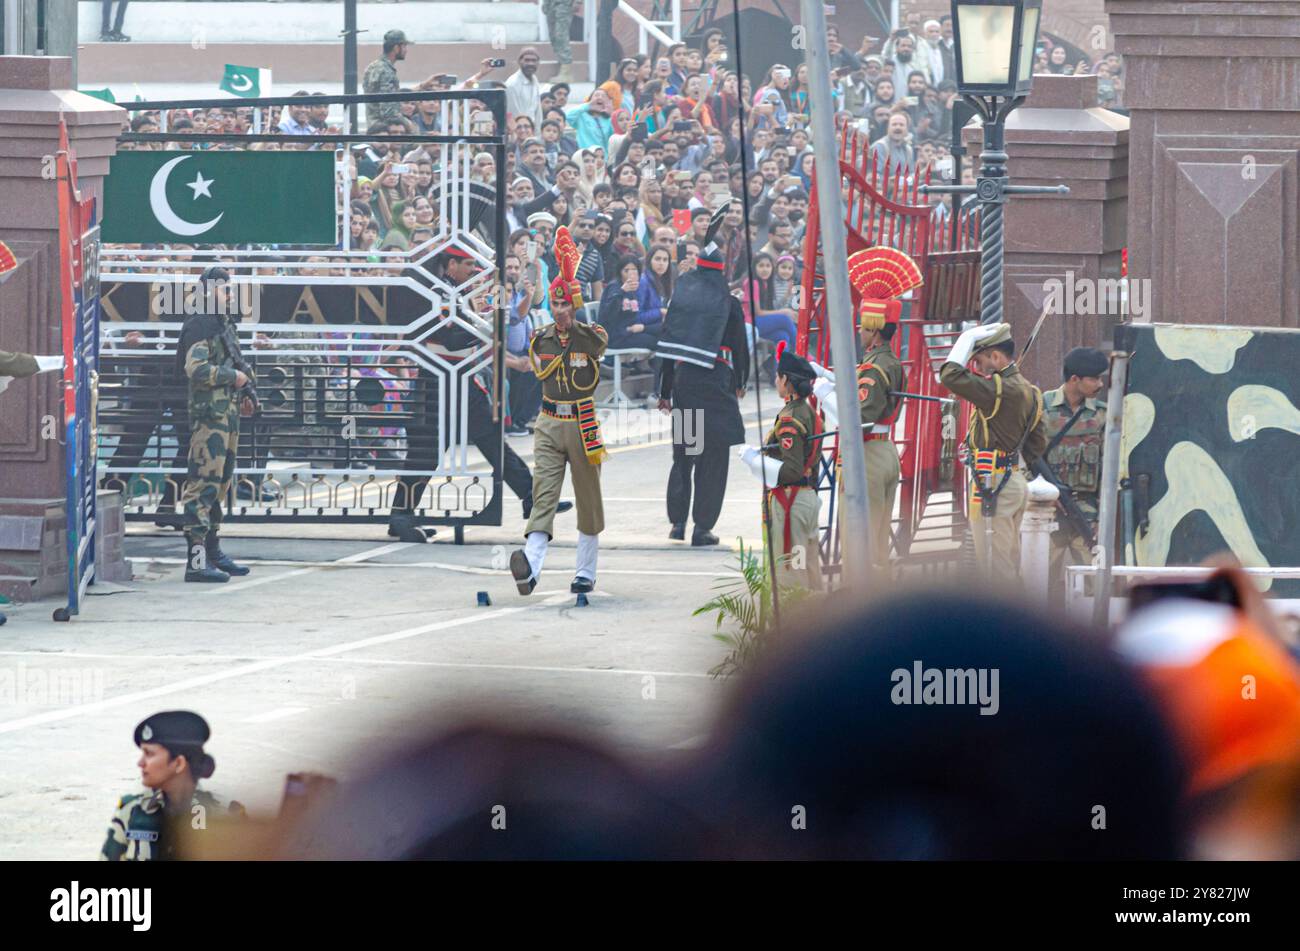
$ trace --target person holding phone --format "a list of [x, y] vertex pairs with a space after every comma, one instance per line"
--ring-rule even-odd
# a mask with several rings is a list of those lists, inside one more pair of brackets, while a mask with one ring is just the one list
[[662, 325], [663, 304], [652, 282], [643, 280], [641, 261], [637, 258], [629, 256], [621, 259], [617, 266], [619, 283], [611, 285], [602, 298], [599, 314], [599, 322], [605, 329], [609, 338], [609, 347], [613, 349], [648, 349], [653, 351], [658, 345], [658, 333]]

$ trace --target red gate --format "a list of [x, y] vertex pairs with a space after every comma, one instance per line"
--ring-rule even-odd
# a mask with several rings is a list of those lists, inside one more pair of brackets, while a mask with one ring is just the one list
[[[865, 135], [845, 128], [840, 136], [839, 165], [846, 215], [848, 254], [881, 244], [905, 251], [918, 263], [926, 282], [914, 292], [892, 342], [906, 372], [906, 392], [923, 396], [949, 395], [937, 383], [936, 374], [963, 320], [978, 320], [980, 253], [978, 249], [978, 210], [975, 206], [959, 208], [955, 217], [919, 192], [931, 180], [928, 169], [921, 177], [872, 160]], [[961, 414], [954, 415], [945, 432], [943, 405], [932, 400], [906, 400], [893, 434], [900, 453], [899, 517], [895, 521], [895, 548], [906, 556], [928, 513], [930, 498], [939, 492], [948, 498], [943, 528], [951, 538], [959, 537], [964, 517], [961, 475], [952, 464], [952, 453], [960, 436]], [[830, 327], [825, 318], [826, 303], [820, 249], [817, 185], [813, 184], [803, 251], [804, 268], [796, 350], [830, 367]], [[830, 525], [825, 536], [826, 564], [838, 564], [834, 510], [835, 498], [832, 492]], [[833, 485], [834, 466], [826, 467]]]

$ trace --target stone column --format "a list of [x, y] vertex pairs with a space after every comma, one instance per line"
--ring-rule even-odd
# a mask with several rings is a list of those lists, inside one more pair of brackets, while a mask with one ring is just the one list
[[[1097, 106], [1096, 76], [1037, 75], [1028, 101], [1009, 116], [1006, 131], [1009, 173], [1014, 185], [1069, 185], [1068, 196], [1013, 196], [1006, 207], [1005, 312], [1019, 346], [1024, 346], [1040, 314], [1045, 298], [1060, 284], [1056, 295], [1072, 305], [1078, 300], [1088, 313], [1075, 313], [1075, 306], [1048, 319], [1022, 368], [1028, 378], [1045, 389], [1059, 386], [1064, 353], [1076, 346], [1105, 346], [1119, 317], [1118, 294], [1125, 234], [1127, 193], [1128, 118]], [[964, 132], [972, 161], [977, 165], [983, 131], [973, 126]], [[1112, 292], [1113, 307], [1096, 307], [1096, 290]], [[1093, 306], [1078, 295], [1090, 286]]]
[[[0, 281], [0, 349], [46, 354], [62, 353], [59, 232], [55, 158], [59, 145], [59, 114], [63, 114], [76, 158], [82, 196], [103, 194], [103, 183], [125, 112], [121, 108], [79, 93], [72, 88], [71, 62], [67, 57], [0, 56], [0, 238], [10, 245], [20, 266]], [[14, 382], [0, 397], [0, 592], [22, 599], [61, 593], [66, 587], [65, 520], [63, 510], [65, 494], [62, 387], [58, 374], [46, 374]], [[122, 574], [120, 508], [115, 518], [112, 500], [104, 501], [100, 529], [116, 527], [116, 544], [111, 531], [106, 531], [102, 579], [113, 580]]]
[[1026, 509], [1021, 522], [1021, 578], [1030, 599], [1039, 607], [1049, 607], [1051, 599], [1051, 536], [1058, 526], [1056, 519], [1056, 504], [1060, 490], [1040, 476], [1028, 482]]
[[1116, 49], [1125, 59], [1125, 102], [1132, 116], [1129, 275], [1151, 281], [1154, 321], [1300, 327], [1300, 260], [1295, 253], [1300, 231], [1297, 172], [1300, 165], [1300, 4], [1292, 0], [1220, 0], [1212, 3], [1181, 0], [1106, 0]]

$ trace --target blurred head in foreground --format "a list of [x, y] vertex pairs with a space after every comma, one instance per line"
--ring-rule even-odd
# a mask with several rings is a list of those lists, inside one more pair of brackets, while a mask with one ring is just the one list
[[711, 746], [681, 793], [683, 803], [729, 831], [735, 851], [759, 856], [852, 859], [1150, 859], [1179, 857], [1182, 848], [1177, 800], [1183, 776], [1175, 746], [1143, 684], [1105, 647], [1076, 630], [1002, 602], [965, 595], [928, 594], [874, 602], [769, 655], [740, 688]]
[[646, 780], [612, 756], [578, 739], [538, 731], [520, 732], [497, 726], [466, 726], [446, 735], [396, 749], [358, 781], [341, 784], [288, 829], [275, 851], [278, 857], [316, 859], [593, 860], [684, 859], [703, 855], [710, 839], [687, 813], [658, 795]]

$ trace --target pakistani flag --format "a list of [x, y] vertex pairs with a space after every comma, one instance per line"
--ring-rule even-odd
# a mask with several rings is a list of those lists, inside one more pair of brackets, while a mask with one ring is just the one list
[[334, 245], [337, 241], [334, 157], [332, 152], [166, 151], [125, 151], [113, 156], [105, 185], [102, 241], [114, 243], [157, 243], [226, 244], [245, 243]]
[[252, 98], [267, 97], [271, 95], [271, 69], [264, 68], [226, 64], [224, 68], [224, 74], [219, 88], [236, 96], [244, 98]]
[[84, 89], [79, 91], [86, 95], [111, 103], [115, 103], [116, 101], [110, 88], [92, 90]]

